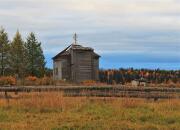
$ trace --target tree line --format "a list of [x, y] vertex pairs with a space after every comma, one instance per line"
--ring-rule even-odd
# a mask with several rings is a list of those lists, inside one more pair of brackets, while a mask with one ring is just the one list
[[144, 78], [145, 79], [149, 82], [151, 83], [155, 83], [159, 84], [162, 83], [166, 83], [166, 84], [171, 82], [172, 83], [180, 83], [180, 70], [170, 70], [172, 71], [156, 69], [155, 70], [143, 69], [132, 69], [134, 68], [126, 69], [121, 68], [119, 69], [113, 69], [105, 70], [101, 69], [99, 72], [100, 83], [101, 82], [111, 84], [122, 84], [129, 83], [133, 80]]
[[12, 41], [9, 40], [8, 35], [8, 34], [2, 26], [0, 29], [0, 76], [10, 76], [8, 75], [14, 76], [18, 78], [22, 78], [26, 76], [33, 76], [40, 77], [44, 76], [46, 70], [45, 65], [46, 64], [45, 59], [41, 45], [41, 42], [38, 41], [35, 34], [32, 31], [27, 37], [24, 41], [19, 31], [17, 31], [15, 35], [12, 40]]

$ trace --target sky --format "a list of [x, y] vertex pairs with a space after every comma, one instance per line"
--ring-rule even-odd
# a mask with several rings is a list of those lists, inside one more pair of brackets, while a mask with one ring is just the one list
[[12, 39], [17, 30], [19, 30], [25, 40], [29, 32], [34, 32], [37, 36], [39, 41], [41, 41], [47, 63], [47, 67], [52, 67], [52, 62], [51, 58], [73, 42], [73, 35], [76, 31], [78, 35], [78, 43], [84, 46], [89, 46], [94, 48], [97, 53], [101, 55], [100, 64], [100, 68], [127, 68], [131, 67], [138, 68], [145, 68], [154, 69], [158, 68], [163, 69], [176, 69], [180, 70], [180, 0], [0, 0], [0, 26], [3, 26], [9, 34], [9, 38]]

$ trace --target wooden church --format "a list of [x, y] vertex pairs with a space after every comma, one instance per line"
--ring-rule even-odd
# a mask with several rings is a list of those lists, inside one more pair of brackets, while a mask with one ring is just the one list
[[77, 36], [75, 33], [74, 38], [74, 43], [70, 45], [54, 57], [53, 58], [53, 74], [54, 80], [66, 80], [74, 82], [81, 82], [87, 80], [95, 80], [95, 81], [99, 80], [99, 60], [100, 56], [94, 52], [94, 49], [89, 47], [84, 47], [81, 45], [77, 44]]

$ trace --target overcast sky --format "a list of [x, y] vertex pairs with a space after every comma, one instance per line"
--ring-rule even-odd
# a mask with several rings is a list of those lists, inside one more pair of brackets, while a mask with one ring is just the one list
[[173, 63], [176, 69], [180, 69], [180, 0], [0, 0], [0, 25], [4, 27], [9, 34], [11, 40], [17, 29], [21, 32], [24, 38], [25, 38], [30, 31], [35, 32], [39, 39], [42, 43], [44, 51], [48, 61], [48, 66], [51, 66], [50, 58], [67, 46], [73, 42], [72, 36], [75, 31], [78, 35], [78, 41], [81, 45], [94, 47], [96, 51], [102, 55], [101, 67], [107, 68], [107, 63], [112, 67], [116, 65], [120, 67], [122, 62], [157, 63], [161, 62], [170, 64]]

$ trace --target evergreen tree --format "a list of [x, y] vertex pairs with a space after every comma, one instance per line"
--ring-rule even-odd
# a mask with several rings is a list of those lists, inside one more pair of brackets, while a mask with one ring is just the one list
[[0, 29], [0, 76], [3, 76], [8, 73], [5, 73], [7, 70], [9, 66], [8, 65], [9, 48], [9, 44], [8, 35], [2, 27]]
[[27, 67], [27, 71], [28, 75], [30, 75], [40, 77], [44, 76], [45, 70], [45, 60], [41, 46], [41, 45], [40, 41], [39, 43], [34, 33], [31, 32], [27, 38], [27, 40], [25, 44], [26, 51]]
[[22, 39], [21, 34], [20, 35], [19, 31], [17, 31], [14, 37], [10, 47], [10, 63], [11, 69], [13, 73], [14, 74], [19, 78], [24, 78], [26, 65], [25, 56], [25, 50], [24, 43]]

